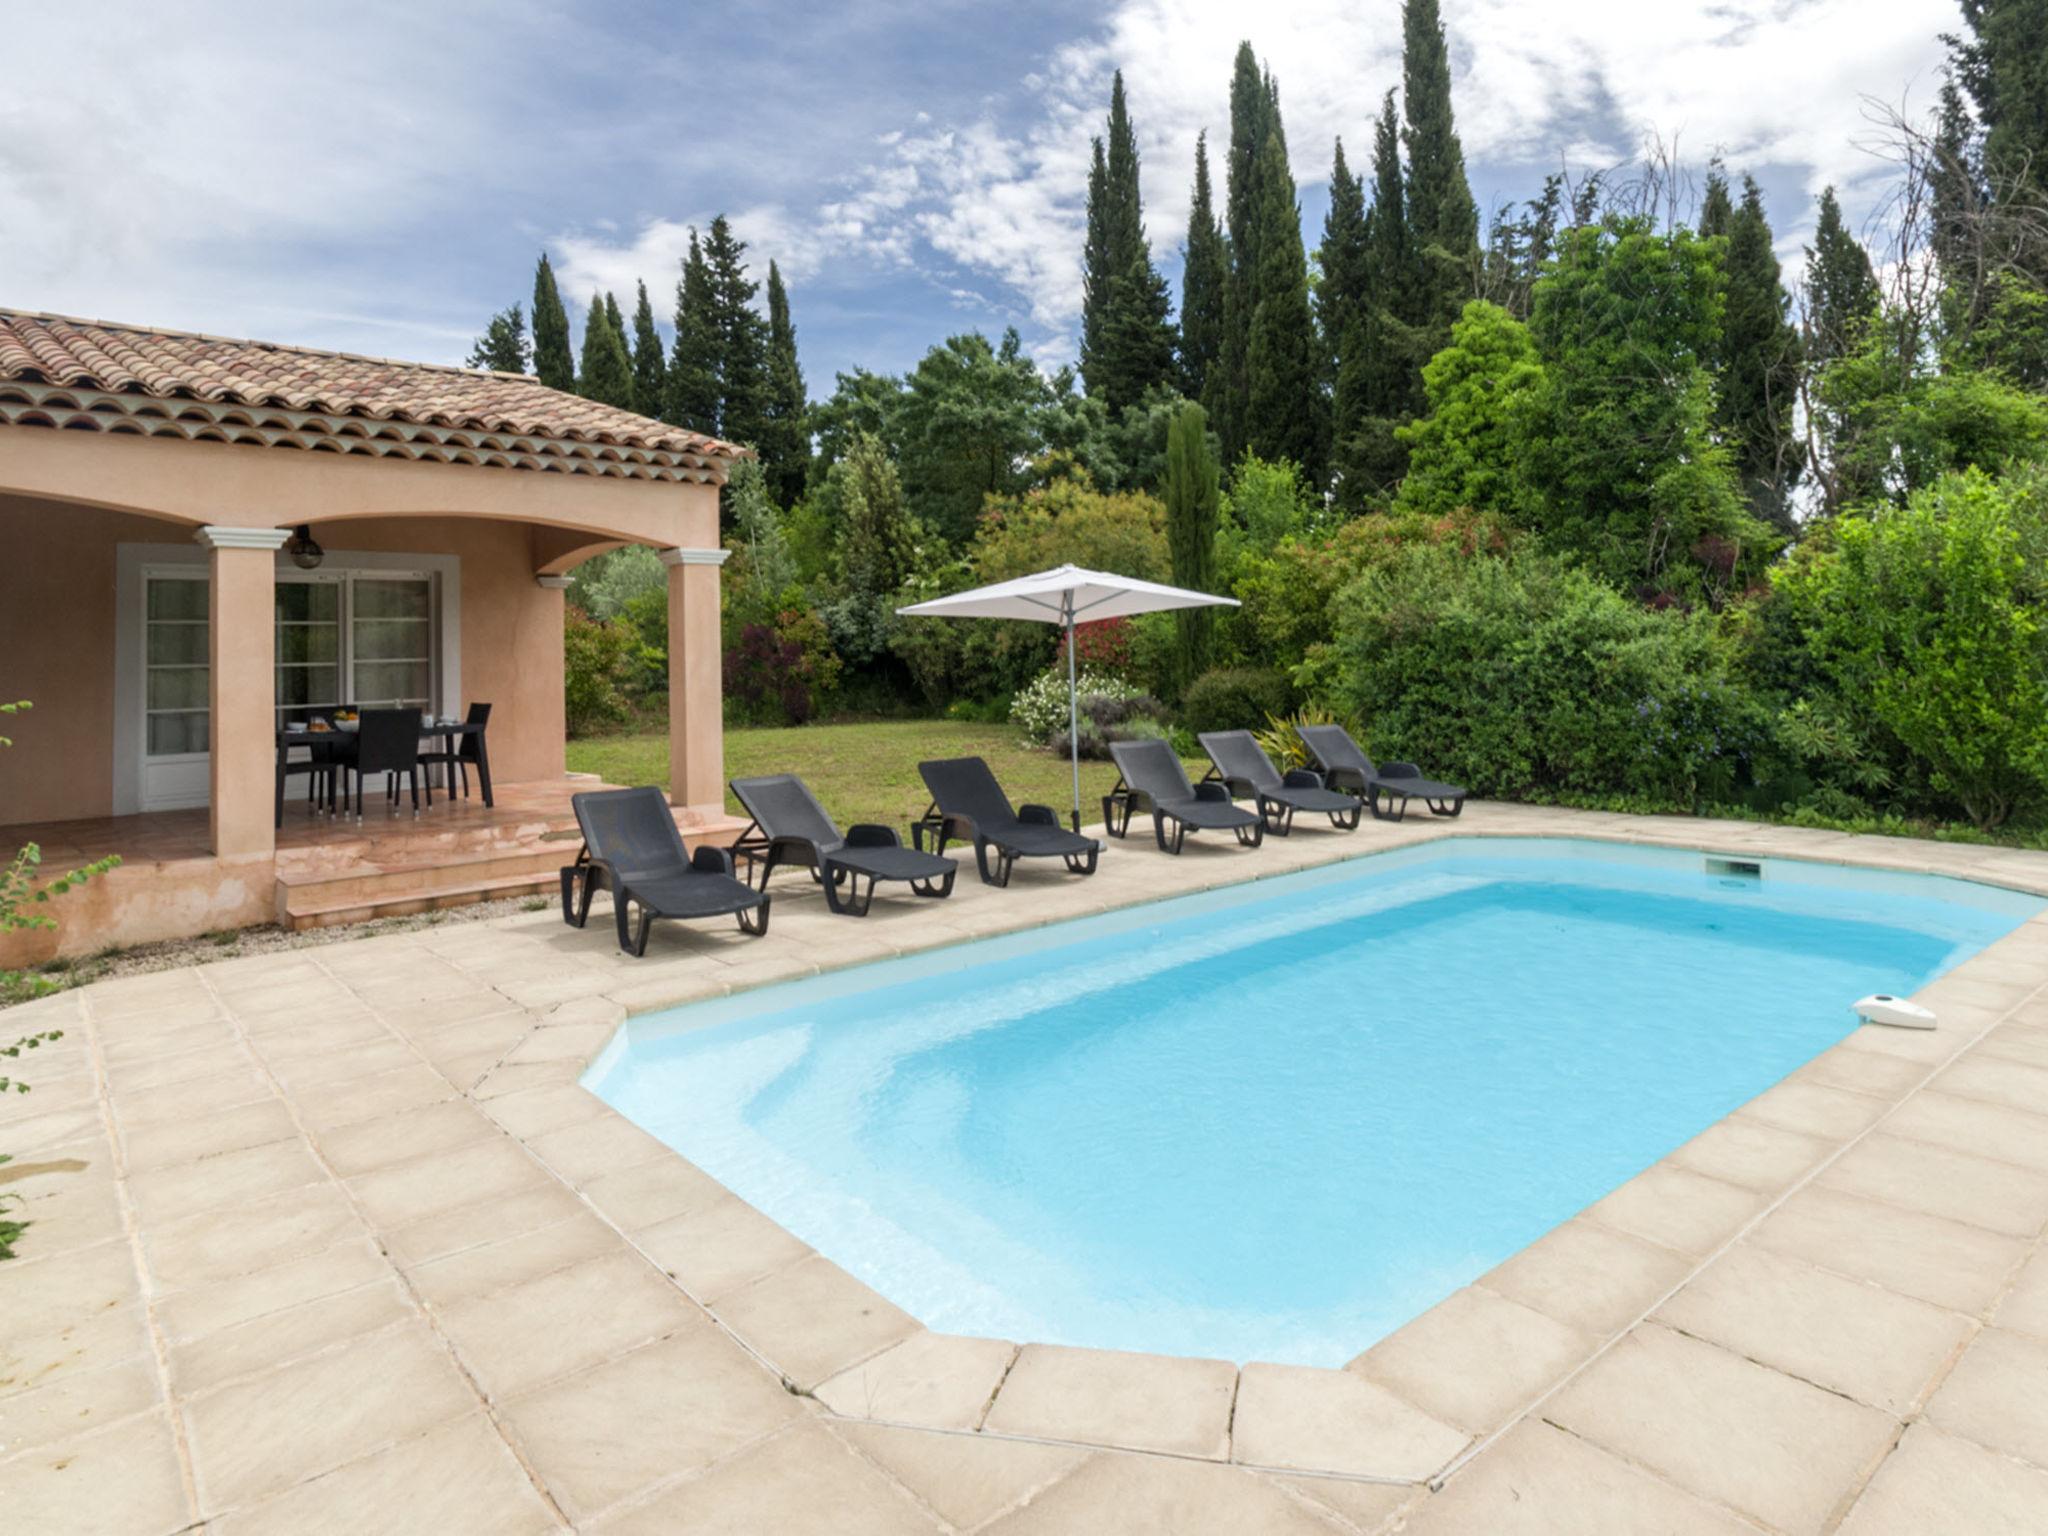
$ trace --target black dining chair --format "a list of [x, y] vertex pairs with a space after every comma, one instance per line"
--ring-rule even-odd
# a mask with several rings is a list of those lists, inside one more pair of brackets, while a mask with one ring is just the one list
[[[415, 816], [420, 807], [420, 713], [416, 709], [365, 709], [360, 712], [357, 734], [355, 799], [356, 819], [363, 819], [363, 781], [370, 773], [387, 774], [387, 788], [395, 795], [396, 775], [404, 775], [408, 781]], [[427, 804], [432, 805], [430, 783], [427, 789]]]
[[423, 767], [444, 766], [448, 775], [444, 785], [449, 797], [453, 798], [458, 777], [463, 798], [469, 797], [469, 767], [480, 762], [481, 732], [487, 725], [493, 705], [487, 702], [472, 702], [467, 708], [466, 723], [475, 729], [453, 738], [452, 746], [419, 753], [419, 761]]

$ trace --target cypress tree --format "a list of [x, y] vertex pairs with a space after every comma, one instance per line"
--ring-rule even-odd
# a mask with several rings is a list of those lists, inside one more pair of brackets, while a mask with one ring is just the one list
[[594, 293], [587, 313], [577, 392], [590, 400], [630, 410], [633, 383], [631, 362], [622, 336], [613, 328], [608, 307], [603, 296]]
[[1080, 349], [1084, 378], [1089, 371], [1091, 359], [1101, 358], [1105, 342], [1113, 265], [1109, 240], [1110, 204], [1105, 146], [1100, 135], [1091, 140], [1092, 158], [1087, 182], [1083, 266], [1083, 304]]
[[1792, 417], [1799, 376], [1799, 337], [1787, 317], [1790, 301], [1784, 289], [1760, 190], [1752, 177], [1745, 176], [1743, 200], [1732, 218], [1723, 265], [1726, 293], [1722, 333], [1722, 368], [1716, 419], [1733, 442], [1733, 459], [1752, 510], [1761, 520], [1787, 531], [1793, 526], [1789, 495], [1800, 465], [1792, 442]]
[[1710, 166], [1707, 174], [1705, 190], [1697, 220], [1698, 234], [1707, 237], [1728, 237], [1732, 232], [1735, 215], [1727, 177], [1718, 160]]
[[1235, 59], [1230, 94], [1230, 141], [1226, 175], [1225, 214], [1229, 262], [1225, 293], [1223, 331], [1213, 378], [1205, 382], [1205, 398], [1214, 414], [1226, 462], [1234, 464], [1244, 451], [1248, 389], [1247, 360], [1252, 316], [1256, 307], [1255, 275], [1259, 267], [1255, 213], [1259, 201], [1256, 183], [1262, 143], [1271, 130], [1275, 107], [1271, 90], [1248, 41], [1241, 43]]
[[731, 441], [752, 447], [760, 442], [767, 415], [768, 387], [765, 325], [751, 306], [759, 286], [746, 276], [744, 261], [746, 245], [733, 234], [726, 218], [719, 214], [710, 225], [702, 252], [710, 280], [711, 312], [718, 340], [717, 367], [720, 400], [719, 433]]
[[573, 393], [575, 388], [574, 365], [568, 320], [547, 255], [543, 252], [538, 262], [532, 308], [533, 322], [533, 365], [538, 381], [552, 389]]
[[1833, 186], [1827, 187], [1821, 197], [1814, 244], [1807, 249], [1808, 330], [1803, 350], [1810, 363], [1818, 369], [1858, 348], [1877, 310], [1881, 295], [1867, 251], [1846, 228]]
[[1448, 341], [1449, 330], [1471, 293], [1478, 252], [1478, 218], [1454, 121], [1448, 53], [1437, 0], [1403, 0], [1403, 142], [1407, 151], [1408, 225], [1421, 265], [1422, 286], [1415, 321], [1432, 327], [1431, 354]]
[[666, 405], [662, 415], [671, 424], [708, 435], [717, 435], [719, 428], [720, 383], [718, 373], [718, 339], [712, 304], [710, 276], [696, 231], [692, 230], [677, 287], [674, 337], [666, 381]]
[[1332, 410], [1346, 433], [1333, 446], [1339, 505], [1355, 513], [1383, 501], [1406, 469], [1407, 451], [1394, 432], [1421, 411], [1421, 368], [1427, 335], [1409, 321], [1418, 307], [1419, 263], [1407, 220], [1408, 200], [1400, 157], [1398, 120], [1393, 91], [1387, 92], [1376, 127], [1371, 194], [1365, 217], [1365, 298], [1360, 310], [1361, 338], [1346, 349], [1335, 384]]
[[663, 343], [656, 326], [645, 281], [639, 281], [637, 289], [637, 300], [632, 329], [633, 408], [645, 416], [660, 416], [666, 397], [666, 369]]
[[1106, 155], [1096, 140], [1098, 158], [1090, 173], [1088, 236], [1085, 259], [1082, 373], [1090, 395], [1101, 400], [1115, 418], [1156, 385], [1174, 381], [1174, 343], [1167, 286], [1152, 264], [1143, 222], [1138, 153], [1120, 71], [1113, 78]]
[[[1220, 511], [1218, 467], [1209, 449], [1206, 413], [1198, 403], [1189, 402], [1180, 407], [1169, 424], [1162, 494], [1165, 504], [1172, 579], [1176, 585], [1204, 592], [1216, 582], [1216, 542]], [[1213, 646], [1213, 608], [1189, 608], [1174, 611], [1177, 640], [1177, 671], [1183, 688], [1208, 669]]]
[[468, 367], [500, 372], [524, 374], [527, 370], [529, 353], [522, 307], [516, 303], [492, 317], [484, 333], [477, 338], [467, 362]]
[[1182, 392], [1191, 400], [1204, 399], [1222, 340], [1224, 292], [1228, 274], [1228, 249], [1214, 215], [1205, 133], [1198, 134], [1193, 195], [1184, 258], [1181, 315]]
[[[1366, 344], [1365, 310], [1371, 299], [1366, 209], [1362, 181], [1349, 170], [1341, 138], [1335, 143], [1328, 209], [1319, 254], [1321, 278], [1314, 297], [1325, 380], [1334, 385], [1343, 376], [1348, 350]], [[1357, 433], [1359, 402], [1355, 392], [1333, 393], [1332, 442], [1343, 443]]]
[[770, 260], [767, 283], [768, 323], [768, 384], [765, 428], [760, 446], [763, 468], [771, 494], [785, 506], [793, 505], [803, 491], [810, 460], [807, 395], [799, 363], [796, 338], [787, 295], [777, 264]]
[[1968, 97], [1982, 131], [1982, 163], [2005, 196], [2037, 195], [2048, 188], [2048, 0], [1962, 0], [1961, 9], [1969, 35], [1943, 37], [1950, 50], [1952, 80]]
[[1253, 277], [1255, 301], [1247, 347], [1247, 389], [1244, 431], [1246, 448], [1265, 459], [1293, 461], [1312, 485], [1320, 482], [1323, 468], [1325, 422], [1320, 384], [1322, 372], [1310, 305], [1299, 209], [1281, 135], [1276, 130], [1264, 138], [1257, 178], [1260, 194], [1256, 242], [1260, 265]]

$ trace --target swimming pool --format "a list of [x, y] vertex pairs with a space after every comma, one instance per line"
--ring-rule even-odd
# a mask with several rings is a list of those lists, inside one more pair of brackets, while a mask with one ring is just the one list
[[933, 1329], [1045, 1342], [1336, 1366], [1649, 1165], [1857, 1027], [1848, 1005], [1870, 991], [1909, 993], [2044, 908], [2042, 900], [1967, 882], [1768, 859], [1753, 876], [1703, 854], [1567, 840], [1458, 838], [718, 999], [631, 1021], [584, 1077], [609, 1103]]

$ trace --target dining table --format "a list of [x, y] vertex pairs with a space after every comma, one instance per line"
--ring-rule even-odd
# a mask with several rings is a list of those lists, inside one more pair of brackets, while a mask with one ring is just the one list
[[[277, 732], [277, 761], [275, 783], [275, 823], [282, 827], [288, 758], [294, 748], [307, 748], [325, 752], [333, 764], [346, 770], [355, 760], [358, 736], [356, 731], [331, 727], [317, 732], [309, 728], [284, 728]], [[444, 751], [454, 752], [457, 739], [475, 737], [475, 761], [481, 797], [486, 808], [494, 805], [487, 746], [487, 723], [453, 720], [422, 723], [419, 730], [420, 740], [441, 743]], [[335, 812], [336, 798], [331, 790], [325, 807], [330, 815]]]

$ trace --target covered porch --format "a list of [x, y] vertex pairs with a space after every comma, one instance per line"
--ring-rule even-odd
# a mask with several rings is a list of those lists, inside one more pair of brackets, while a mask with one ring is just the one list
[[[0, 758], [0, 843], [39, 842], [48, 874], [111, 853], [124, 865], [54, 904], [60, 928], [0, 938], [0, 962], [17, 964], [279, 919], [301, 926], [534, 889], [564, 860], [575, 780], [564, 773], [564, 599], [575, 566], [626, 542], [658, 548], [669, 568], [670, 801], [691, 836], [726, 837], [720, 692], [718, 490], [737, 449], [522, 379], [0, 311], [0, 654], [0, 696], [31, 701]], [[276, 812], [279, 731], [344, 705], [396, 707], [456, 719], [486, 703], [495, 807], [437, 789], [431, 812], [386, 806], [381, 775], [371, 779], [362, 817], [309, 813], [304, 779], [293, 777]]]

